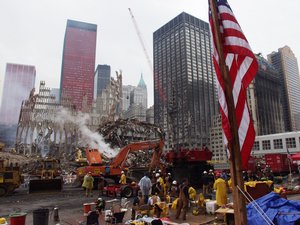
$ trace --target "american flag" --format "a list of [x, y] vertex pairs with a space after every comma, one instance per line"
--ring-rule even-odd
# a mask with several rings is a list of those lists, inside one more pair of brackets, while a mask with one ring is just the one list
[[[216, 0], [217, 11], [220, 25], [221, 38], [224, 54], [224, 58], [229, 71], [229, 73], [232, 85], [232, 92], [234, 101], [240, 148], [241, 151], [242, 167], [246, 169], [250, 154], [255, 137], [255, 132], [251, 116], [250, 115], [246, 99], [246, 89], [257, 73], [258, 65], [255, 56], [252, 51], [227, 1], [225, 0]], [[216, 47], [216, 34], [214, 30], [211, 12], [211, 6], [209, 6], [209, 17], [213, 38], [213, 58], [217, 79], [217, 84], [220, 108], [222, 119], [222, 125], [225, 138], [225, 145], [232, 140], [232, 135], [230, 130], [230, 126], [228, 118], [228, 110], [224, 90], [224, 82], [219, 64], [219, 56]]]

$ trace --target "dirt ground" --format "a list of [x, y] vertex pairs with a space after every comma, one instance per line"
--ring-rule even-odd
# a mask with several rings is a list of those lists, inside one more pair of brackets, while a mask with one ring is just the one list
[[[15, 193], [12, 195], [0, 198], [0, 217], [5, 217], [9, 222], [9, 215], [16, 212], [23, 212], [27, 213], [26, 220], [26, 225], [33, 225], [33, 210], [44, 208], [49, 209], [49, 225], [53, 225], [57, 224], [64, 225], [77, 225], [81, 222], [86, 220], [83, 214], [83, 204], [92, 202], [96, 200], [98, 196], [97, 190], [94, 190], [93, 197], [85, 197], [85, 193], [81, 188], [77, 188], [65, 187], [63, 191], [59, 192], [41, 193], [36, 193], [28, 194], [28, 191], [25, 189], [17, 189]], [[175, 221], [179, 223], [187, 222], [191, 224], [192, 220], [195, 221], [207, 221], [211, 220], [214, 216], [203, 217], [196, 217], [189, 213], [187, 217], [189, 219], [186, 221], [177, 220], [179, 221]], [[131, 216], [131, 207], [133, 198], [129, 199], [128, 210], [125, 215], [124, 221], [130, 220]], [[54, 207], [59, 207], [59, 216], [60, 222], [58, 223], [53, 221], [54, 216], [53, 211]], [[109, 209], [114, 203], [113, 199], [107, 197], [103, 197], [106, 201], [106, 209]], [[100, 224], [104, 224], [104, 217], [103, 214], [100, 218]], [[171, 220], [172, 218], [174, 213], [171, 212]], [[120, 202], [120, 199], [117, 201]]]
[[[23, 212], [27, 213], [26, 220], [26, 225], [33, 225], [33, 211], [37, 209], [44, 208], [49, 209], [49, 225], [54, 225], [58, 224], [63, 225], [76, 225], [85, 220], [83, 213], [83, 204], [92, 202], [96, 200], [98, 196], [97, 190], [94, 190], [93, 197], [85, 197], [84, 192], [81, 188], [64, 187], [62, 192], [36, 193], [28, 194], [28, 190], [24, 188], [19, 189], [12, 195], [0, 198], [0, 217], [5, 217], [9, 222], [9, 214], [17, 212]], [[191, 213], [191, 208], [188, 213], [186, 221], [178, 220], [174, 220], [174, 212], [170, 212], [170, 220], [179, 223], [188, 223], [191, 225], [208, 224], [216, 217], [212, 215], [203, 216], [205, 215], [193, 216]], [[53, 222], [54, 215], [53, 212], [54, 207], [59, 207], [59, 215], [60, 223]], [[124, 221], [130, 220], [131, 212], [132, 198], [129, 200], [128, 209]], [[114, 203], [110, 202], [113, 199], [106, 197], [103, 198], [107, 201], [106, 210]], [[296, 195], [292, 196], [288, 196], [288, 199], [296, 200], [300, 201], [300, 195]], [[100, 224], [104, 224], [103, 214], [100, 218]]]

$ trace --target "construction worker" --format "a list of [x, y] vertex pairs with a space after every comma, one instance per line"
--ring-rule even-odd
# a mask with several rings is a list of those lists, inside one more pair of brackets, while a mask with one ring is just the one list
[[189, 196], [188, 189], [188, 180], [186, 179], [184, 179], [182, 184], [180, 186], [179, 198], [178, 203], [176, 215], [176, 219], [179, 219], [181, 212], [182, 209], [182, 219], [185, 220], [186, 220], [186, 215], [188, 207]]
[[148, 173], [145, 173], [143, 177], [141, 179], [138, 184], [142, 193], [143, 197], [145, 201], [146, 204], [148, 202], [149, 194], [151, 194], [151, 190], [152, 184]]
[[126, 176], [123, 170], [121, 172], [121, 177], [119, 181], [119, 182], [121, 185], [125, 185], [126, 183]]
[[83, 189], [84, 187], [86, 191], [86, 197], [93, 196], [92, 193], [94, 179], [91, 174], [91, 172], [88, 172], [84, 177], [84, 181], [82, 185]]
[[189, 199], [193, 201], [197, 200], [196, 199], [197, 192], [196, 191], [191, 185], [188, 190], [189, 195]]
[[208, 184], [208, 193], [211, 194], [213, 190], [213, 185], [215, 181], [214, 173], [212, 169], [210, 169], [208, 175], [208, 181], [209, 179]]
[[210, 179], [207, 173], [207, 171], [204, 171], [201, 178], [202, 184], [203, 186], [203, 190], [202, 191], [205, 198], [208, 194], [209, 192], [208, 188], [209, 190], [209, 185]]
[[216, 204], [220, 207], [227, 204], [227, 186], [225, 180], [222, 178], [220, 173], [216, 173], [216, 178], [217, 178], [214, 183], [213, 187], [216, 191]]
[[100, 172], [98, 180], [98, 184], [99, 196], [102, 196], [104, 191], [105, 181], [104, 177], [102, 173], [103, 172]]
[[171, 202], [173, 202], [177, 197], [178, 199], [179, 193], [179, 188], [176, 180], [175, 179], [172, 183], [170, 192]]

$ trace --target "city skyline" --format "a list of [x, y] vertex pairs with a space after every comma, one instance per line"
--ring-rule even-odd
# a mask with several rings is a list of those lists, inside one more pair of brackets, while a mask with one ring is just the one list
[[[31, 0], [25, 2], [14, 0], [7, 2], [2, 2], [0, 10], [1, 26], [4, 31], [0, 39], [0, 98], [2, 96], [5, 68], [6, 63], [12, 63], [34, 65], [37, 71], [36, 87], [42, 79], [52, 88], [60, 87], [60, 73], [65, 25], [68, 18], [84, 22], [97, 24], [99, 33], [97, 37], [96, 60], [95, 65], [104, 64], [111, 65], [113, 76], [115, 71], [121, 69], [123, 73], [123, 85], [134, 85], [138, 82], [140, 74], [143, 73], [148, 89], [149, 106], [153, 105], [153, 81], [152, 72], [148, 65], [127, 8], [131, 7], [152, 62], [152, 44], [153, 32], [168, 21], [183, 11], [208, 22], [208, 8], [206, 0], [198, 1], [194, 0], [180, 1], [167, 0], [163, 2], [155, 0], [151, 1], [113, 1], [109, 2], [103, 1], [90, 1], [86, 2], [72, 1], [46, 1], [42, 2]], [[300, 47], [297, 43], [300, 37], [300, 31], [292, 28], [300, 24], [296, 18], [296, 10], [300, 6], [300, 2], [293, 0], [284, 5], [279, 1], [272, 1], [271, 5], [268, 0], [263, 2], [256, 0], [246, 4], [237, 0], [233, 0], [229, 2], [255, 54], [261, 51], [264, 56], [286, 45], [290, 47], [298, 59], [300, 55]], [[66, 6], [72, 3], [72, 9]], [[12, 12], [18, 16], [11, 17]], [[6, 18], [10, 19], [8, 24]]]

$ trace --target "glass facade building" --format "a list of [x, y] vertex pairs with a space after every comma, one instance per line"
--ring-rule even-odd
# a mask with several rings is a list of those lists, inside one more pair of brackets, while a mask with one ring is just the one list
[[162, 127], [166, 134], [166, 149], [185, 147], [199, 147], [209, 142], [209, 130], [212, 124], [212, 117], [218, 112], [218, 106], [216, 98], [215, 78], [211, 52], [211, 37], [208, 23], [183, 12], [166, 24], [154, 32], [153, 37], [154, 79], [154, 122]]
[[3, 124], [17, 124], [20, 112], [22, 101], [28, 99], [30, 94], [32, 90], [35, 86], [36, 72], [35, 66], [7, 63], [6, 66], [2, 98], [2, 102], [0, 110], [0, 122]]
[[256, 113], [257, 125], [256, 135], [265, 135], [269, 134], [282, 133], [284, 130], [284, 123], [283, 119], [282, 106], [280, 100], [280, 90], [281, 86], [279, 74], [272, 64], [271, 64], [265, 59], [262, 56], [258, 55], [256, 56], [259, 66], [258, 71], [256, 76], [254, 80], [255, 104]]
[[268, 59], [274, 66], [278, 70], [280, 78], [281, 88], [281, 101], [283, 109], [283, 115], [284, 121], [285, 131], [300, 131], [300, 100], [299, 102], [300, 94], [300, 81], [298, 64], [297, 59], [292, 51], [287, 45], [283, 47], [278, 49], [278, 52], [273, 52], [268, 55]]
[[61, 76], [60, 89], [60, 100], [68, 99], [75, 106], [77, 110], [81, 110], [84, 108], [85, 111], [92, 107], [94, 83], [95, 60], [96, 48], [97, 25], [93, 24], [70, 20], [68, 20], [65, 35], [63, 52]]
[[96, 71], [95, 70], [94, 85], [94, 99], [95, 99], [102, 94], [102, 92], [110, 82], [111, 76], [111, 69], [109, 65], [98, 65]]

